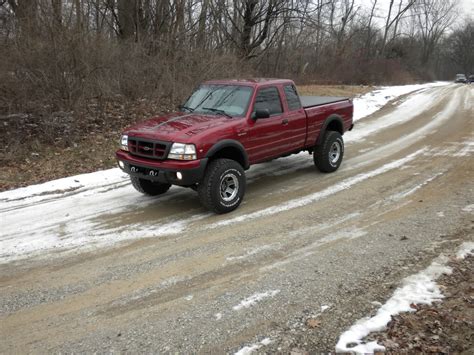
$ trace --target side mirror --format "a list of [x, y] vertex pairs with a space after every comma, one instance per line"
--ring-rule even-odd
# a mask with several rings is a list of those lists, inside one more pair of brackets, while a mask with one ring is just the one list
[[270, 114], [269, 109], [257, 109], [255, 113], [254, 118], [257, 119], [269, 118], [270, 116]]

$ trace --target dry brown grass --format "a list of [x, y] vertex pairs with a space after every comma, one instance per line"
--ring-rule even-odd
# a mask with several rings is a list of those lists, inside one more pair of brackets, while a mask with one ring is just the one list
[[0, 191], [36, 184], [59, 178], [106, 169], [116, 166], [116, 162], [114, 153], [118, 146], [118, 142], [119, 136], [109, 137], [105, 137], [100, 135], [90, 139], [85, 139], [81, 141], [74, 147], [63, 148], [48, 146], [42, 146], [35, 150], [34, 155], [23, 152], [16, 162], [9, 162], [0, 172]]
[[298, 91], [300, 95], [330, 96], [340, 96], [353, 98], [359, 95], [364, 94], [373, 90], [375, 88], [372, 86], [358, 85], [298, 85]]

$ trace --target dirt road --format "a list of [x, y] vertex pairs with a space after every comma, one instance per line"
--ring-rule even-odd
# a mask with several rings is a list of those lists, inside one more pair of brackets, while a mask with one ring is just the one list
[[39, 195], [33, 198], [1, 201], [0, 302], [0, 352], [103, 351], [107, 350], [124, 351], [232, 352], [253, 344], [265, 349], [285, 351], [294, 347], [311, 350], [333, 351], [338, 336], [356, 320], [373, 312], [378, 302], [384, 302], [402, 278], [423, 268], [439, 253], [454, 251], [461, 242], [473, 239], [473, 216], [474, 86], [450, 84], [413, 93], [391, 103], [376, 113], [357, 122], [353, 131], [344, 136], [346, 143], [345, 159], [339, 171], [332, 174], [321, 174], [315, 170], [310, 155], [301, 154], [253, 167], [248, 173], [248, 188], [244, 203], [233, 214], [214, 216], [200, 207], [196, 194], [191, 190], [172, 188], [166, 196], [156, 199], [139, 196], [122, 177], [106, 180], [92, 189], [75, 189]]

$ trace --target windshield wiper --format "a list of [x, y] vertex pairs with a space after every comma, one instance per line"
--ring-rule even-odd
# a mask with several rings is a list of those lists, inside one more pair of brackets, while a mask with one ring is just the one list
[[193, 108], [185, 106], [186, 105], [180, 105], [179, 108], [182, 109], [188, 110], [189, 112], [193, 112], [194, 110]]
[[223, 110], [214, 108], [204, 107], [202, 108], [205, 110], [206, 110], [220, 114], [224, 115], [230, 118], [234, 118], [232, 116]]

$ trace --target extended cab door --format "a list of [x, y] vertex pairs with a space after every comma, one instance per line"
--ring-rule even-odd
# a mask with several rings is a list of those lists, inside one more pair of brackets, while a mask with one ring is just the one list
[[[263, 161], [279, 156], [288, 147], [285, 147], [286, 133], [287, 126], [284, 121], [285, 119], [282, 102], [280, 96], [280, 92], [276, 86], [269, 86], [258, 89], [249, 122], [248, 132], [248, 136], [244, 144], [245, 148], [248, 153], [251, 164], [252, 163]], [[268, 109], [271, 117], [254, 120], [256, 109]]]
[[307, 132], [307, 115], [303, 108], [296, 90], [295, 86], [291, 84], [285, 84], [283, 87], [284, 102], [286, 106], [286, 112], [285, 116], [286, 124], [286, 131], [285, 135], [288, 140], [288, 147], [290, 151], [301, 149], [305, 144]]

